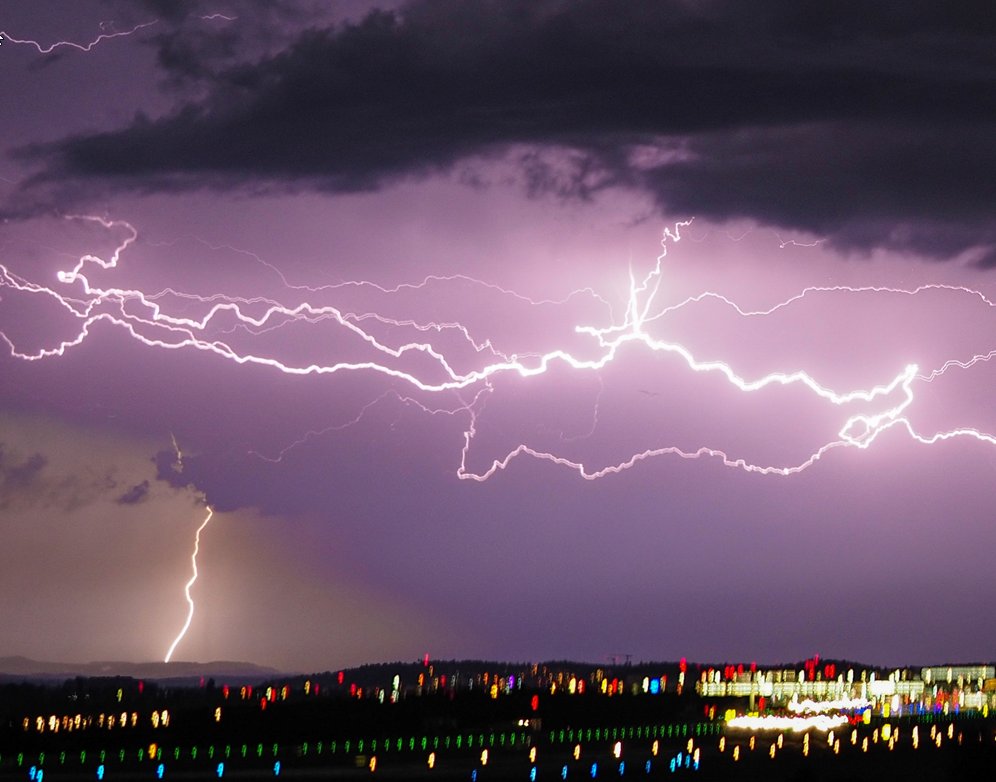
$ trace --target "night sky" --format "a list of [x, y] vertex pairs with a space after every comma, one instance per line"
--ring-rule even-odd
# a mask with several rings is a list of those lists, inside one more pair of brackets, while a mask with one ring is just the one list
[[0, 655], [69, 661], [162, 659], [185, 622], [194, 537], [202, 521], [193, 617], [173, 659], [238, 659], [295, 670], [325, 670], [368, 661], [474, 657], [518, 660], [606, 658], [789, 661], [815, 654], [889, 664], [992, 660], [996, 465], [996, 18], [988, 2], [420, 0], [401, 4], [311, 0], [6, 0], [0, 8]]

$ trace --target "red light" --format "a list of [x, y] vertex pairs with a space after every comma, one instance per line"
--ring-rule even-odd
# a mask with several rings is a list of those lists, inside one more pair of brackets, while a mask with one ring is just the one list
[[338, 674], [338, 684], [341, 685], [344, 683], [344, 673], [345, 672], [341, 671]]
[[138, 685], [138, 691], [140, 695], [143, 693], [144, 689], [144, 681], [139, 680]]
[[687, 671], [687, 661], [685, 657], [681, 657], [679, 664], [679, 670], [683, 673]]
[[268, 700], [265, 696], [261, 699], [260, 704], [261, 710], [264, 711], [266, 710], [268, 702]]
[[538, 711], [539, 703], [539, 696], [534, 694], [531, 699], [531, 708], [533, 712]]
[[229, 699], [230, 690], [229, 686], [227, 684], [223, 686], [223, 695], [225, 699]]
[[427, 652], [424, 656], [423, 663], [425, 667], [428, 667], [430, 658], [428, 653]]

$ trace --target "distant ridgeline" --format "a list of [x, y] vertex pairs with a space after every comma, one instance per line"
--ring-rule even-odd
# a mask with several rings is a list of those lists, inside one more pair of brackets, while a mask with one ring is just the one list
[[342, 778], [381, 776], [470, 780], [643, 778], [707, 769], [709, 778], [797, 778], [809, 763], [835, 776], [898, 775], [913, 767], [921, 777], [935, 768], [948, 774], [954, 766], [966, 775], [996, 768], [996, 727], [989, 714], [996, 706], [996, 673], [990, 664], [885, 669], [814, 658], [795, 665], [648, 663], [597, 665], [567, 662], [516, 664], [476, 661], [435, 661], [427, 658], [416, 663], [377, 664], [307, 676], [258, 676], [264, 669], [231, 665], [157, 669], [158, 678], [76, 676], [55, 682], [24, 674], [0, 684], [0, 778], [42, 782], [46, 779], [150, 779], [182, 776], [203, 778], [332, 774]]

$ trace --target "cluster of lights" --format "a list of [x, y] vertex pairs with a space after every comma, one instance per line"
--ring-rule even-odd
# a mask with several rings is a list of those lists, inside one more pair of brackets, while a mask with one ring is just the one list
[[809, 716], [780, 716], [776, 715], [738, 716], [727, 720], [726, 724], [728, 728], [758, 731], [789, 731], [798, 732], [813, 730], [828, 732], [849, 724], [848, 717], [841, 715], [816, 714]]
[[[99, 729], [129, 728], [138, 728], [140, 721], [139, 713], [135, 711], [123, 711], [119, 713], [101, 713], [97, 715], [84, 715], [80, 713], [73, 715], [55, 715], [31, 717], [23, 717], [22, 727], [25, 732], [50, 733], [70, 732], [90, 729], [95, 726]], [[167, 709], [152, 711], [149, 722], [153, 729], [169, 726], [170, 715]]]

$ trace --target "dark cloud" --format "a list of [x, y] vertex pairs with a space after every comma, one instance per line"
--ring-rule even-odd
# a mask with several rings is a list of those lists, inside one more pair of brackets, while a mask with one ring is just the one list
[[144, 501], [148, 498], [150, 483], [147, 479], [132, 487], [116, 499], [118, 503], [127, 505], [138, 504]]
[[4, 446], [0, 444], [0, 495], [6, 495], [15, 491], [26, 489], [32, 485], [47, 465], [47, 459], [39, 452], [25, 458], [13, 456], [5, 452]]
[[937, 258], [996, 243], [996, 216], [986, 210], [996, 187], [996, 158], [991, 141], [996, 124], [996, 19], [985, 2], [806, 2], [774, 0], [716, 2], [567, 0], [420, 0], [393, 12], [374, 11], [357, 23], [304, 31], [280, 53], [219, 70], [207, 42], [163, 36], [158, 41], [161, 66], [185, 78], [210, 78], [210, 91], [159, 120], [138, 116], [124, 130], [73, 137], [18, 152], [44, 166], [30, 186], [37, 189], [80, 179], [143, 190], [283, 187], [343, 191], [374, 189], [399, 178], [444, 170], [468, 156], [501, 154], [514, 145], [568, 151], [567, 174], [553, 172], [532, 155], [520, 158], [530, 191], [582, 196], [601, 187], [620, 185], [647, 190], [665, 210], [741, 219], [821, 233], [844, 248], [911, 247]]

